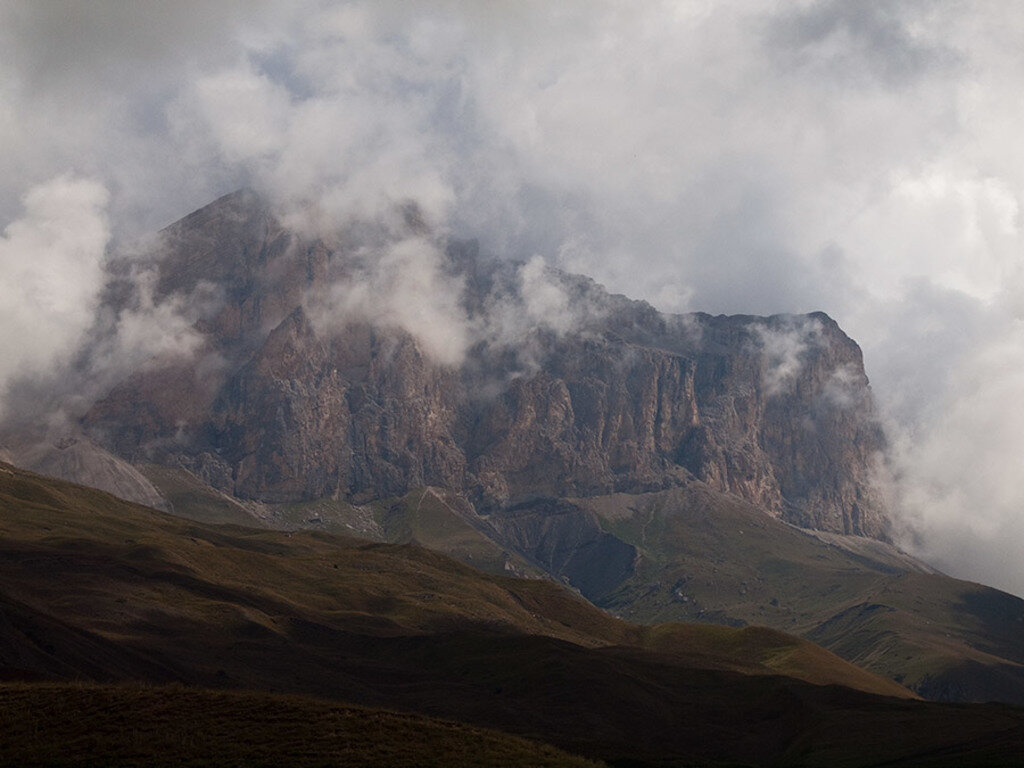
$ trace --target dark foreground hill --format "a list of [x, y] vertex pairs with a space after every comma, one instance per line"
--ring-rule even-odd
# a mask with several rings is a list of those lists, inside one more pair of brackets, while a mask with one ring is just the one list
[[0, 721], [4, 726], [4, 737], [0, 741], [0, 766], [40, 765], [168, 768], [185, 765], [292, 768], [386, 766], [390, 768], [508, 768], [513, 765], [541, 768], [596, 768], [597, 763], [567, 754], [552, 747], [505, 734], [420, 716], [344, 705], [311, 699], [254, 692], [219, 692], [175, 686], [150, 687], [47, 683], [0, 685]]
[[[195, 523], [126, 503], [103, 493], [3, 467], [0, 478], [0, 666], [6, 679], [125, 681], [290, 693], [431, 715], [526, 736], [589, 757], [625, 764], [866, 765], [1008, 765], [1024, 753], [1024, 711], [1002, 706], [951, 706], [915, 701], [906, 690], [858, 669], [803, 641], [771, 630], [686, 626], [643, 628], [617, 620], [550, 582], [489, 576], [422, 548], [368, 543], [323, 533], [263, 531]], [[112, 703], [95, 727], [98, 733], [114, 727], [146, 732], [145, 707]], [[34, 705], [24, 704], [5, 709], [5, 733], [13, 721], [46, 718], [50, 704]], [[164, 700], [169, 708], [187, 707], [176, 687]]]

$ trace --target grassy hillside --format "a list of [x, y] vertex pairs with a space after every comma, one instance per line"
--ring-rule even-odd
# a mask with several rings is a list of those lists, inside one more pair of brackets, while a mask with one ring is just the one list
[[507, 768], [514, 766], [546, 768], [596, 768], [598, 764], [544, 745], [494, 731], [414, 715], [342, 705], [311, 699], [254, 692], [219, 692], [174, 686], [154, 687], [53, 684], [0, 684], [0, 719], [5, 731], [0, 743], [0, 765], [103, 766], [255, 766], [310, 768], [317, 766], [377, 766], [385, 768]]
[[203, 522], [227, 523], [289, 531], [314, 530], [388, 543], [414, 543], [445, 554], [485, 572], [502, 575], [541, 576], [544, 572], [513, 551], [496, 543], [494, 534], [461, 496], [433, 488], [416, 489], [402, 497], [386, 499], [363, 505], [354, 505], [340, 499], [326, 499], [292, 504], [261, 504], [243, 502], [217, 491], [183, 469], [144, 464], [140, 469], [159, 491], [176, 515]]
[[678, 621], [765, 625], [806, 637], [865, 668], [900, 682], [930, 699], [970, 701], [996, 700], [1024, 704], [1024, 601], [991, 588], [947, 577], [878, 542], [850, 537], [809, 533], [772, 519], [753, 506], [694, 484], [688, 488], [637, 496], [617, 496], [575, 501], [596, 515], [605, 529], [638, 549], [635, 574], [609, 593], [588, 597], [632, 621], [647, 623]]
[[[328, 531], [395, 543], [417, 543], [494, 574], [540, 575], [546, 571], [584, 593], [592, 601], [631, 621], [647, 624], [683, 621], [735, 626], [765, 625], [810, 639], [847, 660], [934, 699], [956, 701], [1000, 701], [1024, 704], [1024, 646], [1018, 640], [1024, 628], [1024, 601], [992, 589], [946, 577], [879, 541], [799, 530], [766, 516], [761, 510], [737, 498], [709, 490], [700, 483], [658, 493], [565, 500], [559, 504], [577, 512], [552, 526], [551, 503], [539, 502], [535, 513], [528, 504], [514, 512], [527, 528], [531, 514], [545, 527], [542, 552], [522, 548], [521, 537], [503, 531], [501, 517], [482, 518], [458, 495], [424, 488], [402, 497], [359, 507], [329, 499], [304, 504], [246, 507], [204, 485], [184, 471], [149, 466], [144, 471], [180, 514], [202, 520], [246, 522], [279, 529]], [[633, 548], [636, 554], [612, 567], [593, 535], [603, 528], [606, 543]], [[592, 533], [581, 529], [581, 514], [594, 519]]]
[[[176, 659], [195, 654], [199, 682], [223, 682], [225, 669], [206, 669], [219, 652], [228, 659], [243, 646], [233, 637], [231, 649], [218, 650], [224, 629], [247, 639], [254, 651], [335, 632], [350, 637], [394, 637], [467, 631], [542, 635], [590, 647], [610, 645], [645, 645], [650, 631], [618, 620], [550, 581], [487, 575], [419, 546], [377, 544], [320, 532], [286, 532], [198, 524], [121, 501], [101, 492], [16, 471], [0, 471], [0, 597], [36, 636], [53, 636], [69, 646], [61, 661], [81, 645], [90, 647], [74, 656], [93, 659], [159, 644], [152, 655], [163, 656], [172, 642]], [[822, 684], [855, 681], [855, 687], [882, 694], [909, 695], [906, 691], [831, 656], [803, 665], [801, 679]], [[690, 663], [768, 674], [780, 671], [753, 654], [745, 656], [724, 645], [721, 654], [709, 653], [692, 656]], [[60, 671], [35, 643], [19, 646], [34, 649], [21, 663], [0, 655], [0, 665], [40, 675]], [[779, 641], [797, 655], [806, 655], [813, 645], [779, 633]], [[695, 641], [692, 631], [679, 643], [662, 641], [657, 649], [682, 651]], [[111, 658], [109, 677], [138, 662]], [[707, 626], [694, 631], [721, 639], [722, 629]], [[162, 667], [162, 679], [179, 679], [184, 673]], [[263, 685], [249, 670], [237, 682]]]
[[877, 684], [878, 677], [855, 665], [836, 663], [840, 660], [836, 655], [816, 644], [767, 627], [734, 628], [722, 626], [674, 623], [645, 627], [642, 633], [641, 648], [679, 658], [690, 666], [714, 668], [714, 664], [750, 674], [779, 674], [805, 680], [820, 679], [821, 670], [830, 670], [829, 683], [904, 698], [906, 689], [891, 681], [885, 681], [890, 687], [885, 689]]
[[167, 508], [175, 514], [202, 522], [230, 524], [236, 524], [251, 527], [265, 527], [267, 522], [242, 502], [227, 494], [217, 491], [184, 469], [144, 463], [136, 468], [152, 483], [164, 500]]
[[[943, 755], [1024, 754], [1024, 712], [979, 706], [961, 710], [912, 701], [906, 691], [789, 635], [763, 630], [673, 626], [642, 628], [614, 618], [549, 581], [490, 576], [417, 546], [377, 544], [320, 532], [284, 532], [202, 524], [131, 505], [105, 494], [2, 467], [0, 475], [0, 672], [5, 679], [143, 681], [156, 683], [301, 694], [372, 707], [403, 710], [503, 730], [617, 764], [765, 764], [860, 765], [922, 757], [941, 745]], [[112, 706], [93, 730], [130, 727], [141, 708]], [[851, 737], [863, 722], [881, 730], [868, 743]], [[19, 705], [9, 708], [3, 727], [18, 721]], [[897, 731], [880, 727], [892, 717], [902, 724]]]

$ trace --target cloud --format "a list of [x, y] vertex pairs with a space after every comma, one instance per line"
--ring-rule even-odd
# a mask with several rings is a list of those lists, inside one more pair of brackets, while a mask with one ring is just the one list
[[822, 328], [819, 320], [811, 318], [794, 317], [774, 326], [761, 323], [754, 324], [752, 329], [764, 359], [764, 367], [762, 373], [762, 382], [769, 397], [792, 392], [797, 378], [802, 371], [806, 354], [811, 348], [822, 344]]
[[24, 196], [24, 211], [21, 217], [8, 225], [0, 238], [0, 267], [5, 278], [0, 285], [0, 325], [4, 330], [0, 338], [0, 387], [6, 388], [16, 376], [41, 374], [75, 351], [92, 322], [99, 292], [104, 282], [103, 262], [110, 232], [105, 211], [108, 195], [102, 185], [92, 180], [62, 175], [33, 188]]
[[[388, 216], [403, 202], [414, 199], [422, 215], [435, 225], [446, 222], [455, 198], [450, 169], [457, 159], [441, 107], [454, 84], [455, 51], [444, 28], [425, 23], [411, 25], [401, 40], [365, 5], [345, 4], [338, 6], [312, 6], [299, 31], [302, 38], [281, 43], [273, 66], [256, 50], [243, 51], [231, 65], [202, 74], [167, 106], [176, 138], [200, 166], [238, 165], [249, 182], [271, 197], [285, 216], [306, 226], [314, 236], [321, 221], [330, 230], [347, 221], [372, 220]], [[312, 220], [307, 214], [312, 208], [318, 215]]]
[[828, 0], [819, 3], [795, 4], [769, 21], [769, 36], [779, 62], [785, 66], [801, 69], [830, 84], [857, 87], [905, 87], [940, 70], [953, 69], [960, 61], [959, 55], [944, 44], [933, 25], [945, 16], [935, 12], [940, 3], [905, 2], [898, 6], [881, 0], [865, 0], [856, 3]]
[[240, 36], [254, 41], [257, 35], [247, 33], [246, 14], [251, 13], [270, 23], [269, 3], [234, 0], [214, 3], [191, 0], [169, 5], [158, 0], [141, 0], [129, 4], [104, 2], [67, 5], [19, 0], [0, 0], [0, 98], [6, 106], [0, 118], [0, 221], [11, 221], [17, 214], [20, 198], [27, 189], [70, 170], [103, 183], [111, 194], [109, 209], [114, 236], [124, 233], [138, 234], [164, 225], [197, 195], [212, 195], [223, 179], [212, 169], [201, 173], [182, 165], [178, 148], [167, 142], [165, 107], [166, 99], [199, 71], [221, 66], [237, 49]]
[[121, 277], [127, 294], [125, 304], [115, 308], [105, 307], [91, 331], [91, 339], [85, 353], [86, 362], [78, 386], [97, 395], [135, 371], [191, 359], [203, 345], [203, 337], [196, 329], [196, 322], [203, 317], [210, 317], [223, 301], [220, 287], [201, 281], [189, 295], [172, 294], [158, 301], [154, 296], [158, 275], [153, 266], [135, 263], [128, 265], [128, 274]]
[[1024, 326], [1019, 319], [970, 353], [951, 361], [957, 370], [944, 379], [941, 395], [928, 404], [928, 411], [919, 423], [889, 430], [898, 437], [894, 451], [898, 483], [896, 487], [910, 542], [922, 555], [956, 573], [1017, 592], [1024, 583], [1024, 566], [1019, 559], [1020, 536], [1024, 531], [1020, 478], [1024, 455], [1024, 419], [1014, 404], [1024, 397]]
[[1015, 404], [1024, 396], [1024, 319], [1007, 301], [978, 299], [959, 290], [934, 286], [933, 282], [921, 280], [907, 287], [902, 302], [877, 306], [876, 321], [890, 337], [867, 348], [866, 357], [875, 361], [874, 389], [879, 398], [891, 446], [892, 477], [888, 487], [907, 548], [948, 572], [1018, 593], [1024, 592], [1024, 567], [1017, 556], [1024, 527], [1024, 491], [1019, 480], [1024, 454], [1024, 427]]
[[426, 237], [413, 236], [389, 242], [379, 247], [364, 247], [347, 260], [343, 269], [344, 275], [331, 283], [323, 296], [311, 297], [310, 317], [319, 330], [328, 334], [342, 332], [348, 323], [368, 322], [376, 326], [404, 330], [418, 340], [424, 352], [440, 365], [451, 366], [461, 364], [470, 341], [468, 322], [461, 300], [462, 279], [447, 273], [444, 252]]

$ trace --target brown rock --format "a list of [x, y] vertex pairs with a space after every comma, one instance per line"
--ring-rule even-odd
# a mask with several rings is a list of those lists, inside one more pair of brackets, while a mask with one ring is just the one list
[[[722, 491], [734, 493], [793, 523], [831, 531], [885, 538], [887, 519], [869, 481], [873, 462], [884, 446], [858, 348], [827, 315], [757, 317], [665, 316], [644, 303], [609, 295], [589, 279], [550, 271], [549, 277], [577, 309], [578, 322], [567, 332], [538, 327], [514, 342], [491, 338], [473, 347], [461, 369], [434, 364], [411, 334], [353, 322], [321, 339], [302, 307], [307, 297], [345, 276], [345, 257], [338, 249], [286, 232], [252, 193], [237, 193], [185, 218], [164, 232], [160, 291], [188, 292], [204, 281], [217, 285], [225, 301], [199, 324], [209, 351], [225, 361], [220, 377], [198, 376], [197, 363], [135, 376], [96, 405], [83, 422], [103, 442], [130, 459], [142, 455], [185, 464], [215, 485], [245, 498], [283, 502], [338, 494], [359, 499], [396, 495], [426, 484], [465, 492], [486, 512], [534, 498], [652, 491], [696, 477]], [[521, 301], [515, 266], [482, 262], [474, 244], [452, 244], [449, 269], [466, 284], [466, 316], [479, 325], [498, 302]]]

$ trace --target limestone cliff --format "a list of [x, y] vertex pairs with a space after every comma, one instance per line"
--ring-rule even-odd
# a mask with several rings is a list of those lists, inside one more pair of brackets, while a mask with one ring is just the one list
[[[471, 335], [461, 364], [439, 363], [418, 339], [415, 330], [352, 319], [326, 328], [310, 318], [318, 298], [358, 273], [360, 233], [346, 233], [329, 241], [289, 233], [253, 193], [237, 193], [187, 217], [162, 233], [158, 295], [187, 295], [201, 289], [220, 297], [197, 323], [205, 344], [192, 361], [137, 372], [94, 406], [82, 424], [96, 438], [127, 459], [183, 464], [216, 487], [243, 498], [277, 502], [337, 495], [366, 501], [430, 484], [462, 492], [483, 511], [513, 508], [523, 500], [660, 490], [695, 478], [759, 504], [768, 513], [809, 528], [886, 538], [887, 520], [870, 484], [872, 463], [885, 444], [874, 417], [860, 350], [827, 315], [756, 317], [671, 316], [605, 291], [587, 278], [482, 259], [472, 243], [448, 243], [444, 266]], [[541, 316], [533, 309], [534, 290], [554, 299], [555, 313]]]

